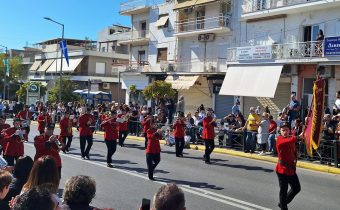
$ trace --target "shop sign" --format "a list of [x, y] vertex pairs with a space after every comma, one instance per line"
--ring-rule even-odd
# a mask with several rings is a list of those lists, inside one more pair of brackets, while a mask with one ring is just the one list
[[339, 56], [340, 54], [340, 37], [326, 37], [324, 41], [324, 56]]
[[272, 46], [270, 45], [268, 46], [255, 46], [241, 47], [237, 48], [236, 55], [237, 60], [248, 60], [267, 59], [272, 59]]

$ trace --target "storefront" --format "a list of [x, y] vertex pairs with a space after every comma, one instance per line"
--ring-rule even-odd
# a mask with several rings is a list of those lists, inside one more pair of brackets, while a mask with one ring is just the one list
[[[122, 89], [126, 90], [126, 92], [125, 103], [128, 104], [129, 102], [133, 102], [144, 105], [147, 103], [142, 93], [142, 91], [149, 83], [149, 77], [146, 76], [139, 73], [125, 73], [121, 75], [121, 76]], [[132, 92], [130, 90], [131, 86], [135, 86], [136, 91]]]

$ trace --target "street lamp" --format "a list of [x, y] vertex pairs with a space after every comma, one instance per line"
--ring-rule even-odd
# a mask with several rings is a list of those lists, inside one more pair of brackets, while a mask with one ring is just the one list
[[[4, 71], [5, 75], [4, 73], [4, 80], [3, 78], [4, 83], [3, 86], [4, 84], [3, 91], [3, 100], [7, 99], [5, 97], [6, 93], [5, 95], [6, 89], [6, 78], [7, 74], [6, 76], [6, 70]], [[6, 46], [0, 45], [0, 47], [6, 48], [5, 49], [6, 59], [8, 56], [8, 48]], [[6, 65], [4, 68], [6, 69]], [[7, 62], [9, 62], [8, 60]]]
[[[63, 54], [61, 51], [61, 56], [60, 54], [61, 59], [60, 74], [60, 83], [59, 87], [60, 85], [59, 90], [59, 102], [61, 102], [62, 90], [62, 74], [63, 58]], [[62, 26], [62, 36], [61, 41], [65, 40], [64, 39], [64, 24], [58, 22], [48, 17], [44, 17], [44, 19], [50, 21], [59, 25]], [[62, 51], [62, 49], [60, 50]]]

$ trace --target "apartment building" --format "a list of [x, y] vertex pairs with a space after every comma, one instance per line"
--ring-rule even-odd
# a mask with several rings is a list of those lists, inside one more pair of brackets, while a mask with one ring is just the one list
[[[153, 80], [159, 79], [172, 83], [174, 89], [178, 90], [178, 95], [183, 95], [185, 99], [185, 112], [194, 112], [199, 104], [203, 104], [207, 107], [212, 107], [216, 109], [218, 115], [222, 116], [228, 110], [230, 111], [234, 101], [234, 96], [224, 96], [217, 94], [222, 83], [226, 69], [227, 53], [232, 38], [232, 25], [236, 25], [236, 19], [233, 19], [233, 13], [237, 11], [232, 0], [224, 0], [220, 1], [214, 0], [174, 0], [162, 1], [134, 0], [121, 4], [121, 9], [120, 14], [131, 16], [132, 29], [130, 39], [126, 41], [120, 41], [119, 44], [125, 44], [129, 45], [130, 53], [130, 64], [126, 67], [122, 67], [122, 76], [123, 88], [127, 89], [126, 101], [129, 102], [129, 85], [136, 85], [137, 89], [140, 91]], [[138, 102], [143, 103], [143, 101], [140, 97]]]
[[111, 92], [113, 100], [118, 101], [118, 94], [114, 94], [121, 90], [118, 85], [118, 73], [112, 65], [116, 62], [126, 62], [128, 59], [128, 54], [114, 51], [112, 50], [103, 52], [98, 49], [95, 41], [72, 39], [65, 39], [67, 43], [69, 60], [69, 64], [68, 66], [64, 57], [62, 62], [61, 61], [60, 57], [61, 53], [59, 45], [60, 39], [56, 39], [48, 40], [37, 44], [37, 48], [41, 49], [41, 52], [35, 55], [35, 60], [30, 70], [29, 80], [34, 81], [39, 81], [46, 82], [48, 87], [55, 85], [55, 79], [59, 76], [62, 63], [62, 72], [63, 76], [69, 78], [69, 79], [78, 83], [81, 89], [86, 89], [90, 86], [91, 91], [100, 91]]
[[315, 0], [243, 0], [239, 8], [240, 29], [235, 34], [236, 40], [228, 50], [228, 70], [222, 88], [221, 94], [233, 94], [242, 96], [242, 108], [247, 113], [250, 106], [268, 106], [275, 115], [290, 102], [290, 94], [294, 93], [302, 101], [303, 109], [308, 107], [312, 99], [312, 88], [317, 72], [326, 79], [326, 94], [328, 107], [332, 108], [336, 91], [340, 90], [340, 84], [339, 80], [340, 74], [340, 49], [338, 43], [340, 39], [340, 21], [339, 17], [340, 1], [336, 0], [329, 1]]

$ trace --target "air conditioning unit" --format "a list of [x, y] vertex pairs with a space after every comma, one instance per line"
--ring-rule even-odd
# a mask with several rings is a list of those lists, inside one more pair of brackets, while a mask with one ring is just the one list
[[107, 90], [110, 89], [110, 83], [103, 83], [102, 86], [103, 84], [103, 89]]
[[334, 78], [335, 71], [335, 67], [333, 66], [318, 66], [317, 71], [317, 73], [321, 76], [319, 77], [326, 78]]
[[211, 33], [206, 33], [208, 34], [199, 34], [198, 37], [198, 41], [203, 42], [209, 42], [214, 41], [215, 37], [215, 34]]

